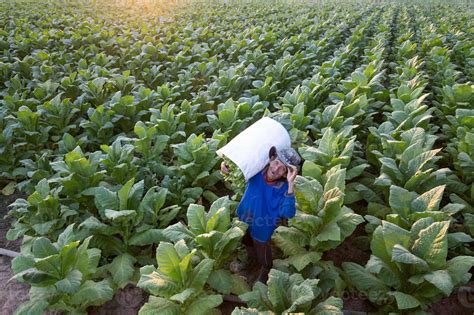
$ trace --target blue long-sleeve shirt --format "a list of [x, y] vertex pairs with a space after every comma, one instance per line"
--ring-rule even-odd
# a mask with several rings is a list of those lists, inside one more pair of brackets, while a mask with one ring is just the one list
[[290, 218], [294, 216], [296, 211], [295, 202], [295, 193], [288, 194], [288, 182], [286, 181], [280, 186], [267, 184], [264, 179], [264, 169], [249, 179], [247, 186], [241, 201], [237, 209], [237, 214], [240, 220], [249, 224], [250, 234], [253, 239], [265, 243], [270, 239], [279, 222], [280, 218]]

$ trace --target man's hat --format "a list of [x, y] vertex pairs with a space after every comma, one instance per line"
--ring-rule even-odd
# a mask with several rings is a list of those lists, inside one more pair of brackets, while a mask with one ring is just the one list
[[298, 153], [292, 148], [286, 148], [281, 150], [277, 150], [275, 146], [274, 147], [273, 145], [269, 151], [269, 157], [270, 159], [274, 156], [278, 158], [284, 164], [287, 166], [292, 165], [298, 167], [301, 162], [301, 159]]

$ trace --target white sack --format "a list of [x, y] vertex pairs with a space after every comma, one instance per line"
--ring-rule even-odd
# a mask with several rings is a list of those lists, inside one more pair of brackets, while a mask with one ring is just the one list
[[269, 161], [269, 150], [273, 145], [278, 150], [291, 147], [291, 141], [290, 136], [286, 129], [278, 122], [268, 117], [264, 117], [259, 120], [247, 128], [239, 134], [227, 144], [216, 152], [221, 157], [225, 156], [237, 165], [241, 169], [246, 181], [263, 169]]

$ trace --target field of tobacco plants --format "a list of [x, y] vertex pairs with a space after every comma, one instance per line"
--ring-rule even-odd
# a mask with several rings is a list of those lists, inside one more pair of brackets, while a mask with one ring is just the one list
[[[351, 308], [348, 297], [357, 296], [366, 304], [362, 310], [381, 313], [424, 314], [436, 311], [436, 303], [457, 296], [461, 287], [469, 288], [474, 260], [474, 13], [473, 2], [322, 1], [316, 2], [164, 2], [74, 1], [13, 1], [0, 1], [0, 197], [13, 196], [6, 212], [6, 239], [21, 242], [20, 255], [10, 261], [14, 279], [29, 285], [29, 298], [16, 308], [15, 314], [42, 314], [48, 310], [80, 315], [96, 311], [127, 287], [142, 291], [146, 297], [139, 307], [139, 314], [242, 314], [303, 312], [307, 314], [339, 314]], [[273, 233], [274, 261], [267, 284], [252, 281], [249, 271], [238, 269], [248, 259], [241, 240], [248, 226], [236, 219], [235, 210], [242, 194], [242, 188], [223, 179], [216, 151], [251, 124], [266, 115], [284, 124], [304, 162], [296, 181], [297, 214]], [[224, 309], [232, 295], [243, 302]], [[468, 307], [456, 300], [456, 307]], [[356, 260], [352, 252], [362, 253]]]

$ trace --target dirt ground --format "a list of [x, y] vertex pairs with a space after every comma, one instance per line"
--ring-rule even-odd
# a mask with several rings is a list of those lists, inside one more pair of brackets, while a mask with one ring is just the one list
[[[12, 276], [12, 272], [10, 267], [12, 258], [0, 256], [0, 315], [9, 315], [22, 303], [28, 300], [28, 294], [29, 286], [16, 281], [7, 282]], [[7, 206], [18, 198], [24, 197], [20, 193], [16, 193], [7, 197], [0, 194], [0, 248], [8, 249], [14, 251], [19, 251], [21, 240], [11, 241], [6, 240], [5, 235], [9, 228], [11, 220], [5, 219], [4, 217], [7, 213]]]
[[25, 284], [20, 283], [17, 281], [13, 281], [7, 282], [12, 277], [12, 273], [10, 267], [11, 259], [7, 257], [0, 256], [0, 315], [9, 315], [13, 313], [17, 306], [24, 302], [28, 300], [28, 294], [29, 286]]
[[[474, 282], [471, 277], [471, 281], [465, 285], [459, 288], [452, 294], [448, 297], [434, 304], [429, 308], [428, 312], [435, 315], [474, 315]], [[473, 271], [471, 269], [471, 274]]]
[[332, 261], [336, 267], [341, 267], [342, 262], [353, 262], [357, 263], [361, 265], [365, 265], [370, 257], [370, 251], [366, 250], [362, 248], [356, 244], [358, 237], [362, 237], [366, 236], [364, 228], [364, 224], [360, 224], [351, 235], [344, 240], [337, 248], [328, 251], [323, 254], [322, 260], [328, 261]]
[[6, 240], [6, 233], [10, 227], [11, 221], [13, 221], [9, 218], [4, 218], [8, 211], [7, 206], [19, 198], [25, 198], [25, 196], [19, 192], [15, 192], [14, 194], [7, 196], [0, 194], [0, 248], [3, 248], [15, 251], [19, 251], [19, 247], [21, 243], [21, 240], [11, 241]]

